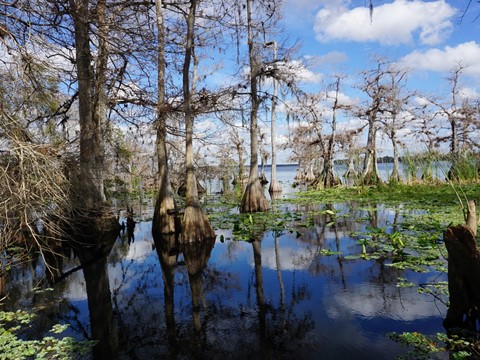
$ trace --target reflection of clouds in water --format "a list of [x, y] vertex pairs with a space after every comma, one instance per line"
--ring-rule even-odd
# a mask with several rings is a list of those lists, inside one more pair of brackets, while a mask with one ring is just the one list
[[153, 249], [154, 242], [151, 233], [151, 223], [143, 222], [145, 223], [138, 223], [136, 224], [134, 233], [135, 239], [130, 245], [128, 252], [124, 260], [140, 260], [150, 255], [154, 248]]
[[[129, 288], [136, 281], [135, 277], [139, 275], [137, 272], [138, 268], [127, 270], [128, 265], [134, 262], [137, 266], [142, 264], [152, 253], [156, 256], [153, 246], [153, 239], [151, 233], [151, 223], [137, 223], [135, 229], [135, 241], [130, 244], [127, 252], [122, 261], [113, 263], [110, 262], [108, 268], [108, 274], [110, 286], [110, 290], [116, 289], [121, 283], [124, 288]], [[83, 271], [79, 270], [68, 277], [67, 285], [67, 289], [64, 296], [71, 301], [86, 301], [87, 297], [85, 280], [83, 275]], [[117, 244], [112, 248], [112, 253], [119, 250]], [[127, 271], [132, 272], [131, 276], [127, 276]], [[117, 242], [123, 240], [117, 239]]]
[[364, 283], [351, 286], [346, 290], [339, 287], [331, 287], [330, 291], [326, 292], [324, 301], [327, 315], [333, 319], [338, 319], [352, 316], [360, 316], [368, 318], [380, 317], [403, 321], [410, 321], [439, 316], [439, 312], [446, 309], [439, 301], [438, 303], [439, 309], [432, 305], [433, 298], [431, 296], [419, 294], [416, 287], [399, 289], [394, 284], [390, 285], [380, 286], [369, 283]]
[[[278, 250], [279, 256], [279, 269], [288, 271], [301, 270], [305, 270], [309, 267], [309, 262], [301, 262], [299, 261], [301, 254], [298, 253], [304, 251], [297, 249], [286, 247], [285, 246], [281, 247], [279, 246]], [[277, 263], [275, 249], [273, 246], [268, 248], [262, 249], [262, 266], [270, 269], [277, 270]], [[253, 261], [252, 264], [253, 267]]]
[[125, 257], [126, 262], [127, 261], [134, 260], [141, 260], [145, 258], [151, 254], [154, 249], [153, 248], [154, 245], [153, 240], [147, 241], [142, 239], [138, 239], [136, 236], [135, 241], [136, 242], [131, 243], [128, 252]]
[[87, 300], [86, 285], [83, 274], [84, 273], [80, 270], [68, 276], [68, 280], [64, 283], [68, 286], [64, 293], [65, 298], [72, 302], [79, 301]]

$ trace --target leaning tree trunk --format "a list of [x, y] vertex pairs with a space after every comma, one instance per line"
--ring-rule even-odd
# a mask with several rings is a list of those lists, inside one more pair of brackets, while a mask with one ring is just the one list
[[264, 191], [258, 176], [258, 121], [257, 116], [258, 112], [259, 102], [257, 91], [257, 75], [259, 68], [256, 54], [254, 52], [253, 34], [251, 12], [251, 0], [247, 0], [248, 43], [250, 67], [251, 106], [250, 117], [250, 132], [251, 152], [250, 171], [248, 181], [242, 200], [240, 211], [243, 213], [265, 211], [269, 209], [269, 204], [265, 196]]
[[448, 284], [450, 300], [450, 305], [445, 319], [443, 323], [448, 332], [456, 328], [461, 328], [469, 330], [476, 331], [476, 323], [480, 316], [479, 310], [480, 306], [480, 251], [477, 246], [476, 239], [477, 228], [475, 202], [469, 201], [466, 221], [466, 225], [451, 226], [445, 231], [444, 236], [445, 244], [448, 251]]
[[76, 60], [78, 83], [79, 113], [80, 127], [80, 173], [78, 187], [78, 195], [79, 205], [86, 210], [101, 210], [106, 201], [104, 190], [104, 147], [103, 138], [104, 124], [106, 117], [106, 74], [108, 57], [107, 50], [107, 27], [105, 23], [105, 1], [99, 1], [97, 8], [98, 30], [98, 56], [95, 74], [92, 67], [92, 58], [90, 46], [90, 36], [89, 25], [91, 21], [88, 6], [89, 0], [81, 0], [77, 1], [73, 13], [73, 18], [75, 34]]
[[183, 85], [185, 118], [186, 144], [185, 167], [186, 165], [186, 193], [185, 210], [182, 227], [182, 234], [181, 239], [182, 243], [199, 241], [216, 237], [215, 233], [206, 215], [201, 208], [199, 204], [197, 184], [193, 159], [193, 131], [194, 119], [191, 102], [190, 79], [190, 65], [192, 57], [194, 34], [194, 25], [197, 0], [191, 0], [187, 21], [187, 34], [185, 56], [183, 68]]
[[158, 76], [157, 80], [158, 86], [157, 123], [157, 133], [156, 146], [159, 176], [159, 190], [156, 202], [152, 226], [152, 231], [157, 234], [170, 234], [180, 230], [176, 228], [175, 215], [170, 213], [176, 206], [174, 196], [170, 183], [166, 143], [167, 133], [166, 121], [167, 123], [167, 105], [165, 99], [165, 34], [163, 13], [162, 6], [162, 0], [156, 0], [156, 12], [158, 47], [157, 46]]

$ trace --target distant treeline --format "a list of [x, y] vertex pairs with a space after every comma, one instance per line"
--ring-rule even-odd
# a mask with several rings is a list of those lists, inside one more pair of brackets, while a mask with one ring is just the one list
[[[409, 155], [408, 157], [402, 156], [399, 157], [399, 161], [402, 162], [409, 162], [416, 159], [420, 159], [425, 157], [425, 155], [420, 154], [417, 156]], [[378, 157], [377, 159], [377, 163], [393, 163], [395, 159], [391, 156], [384, 156], [382, 157]], [[436, 154], [435, 156], [437, 161], [448, 161], [449, 159], [449, 155], [441, 154]], [[350, 161], [348, 160], [350, 159], [339, 159], [334, 161], [336, 165], [344, 165], [348, 166]]]

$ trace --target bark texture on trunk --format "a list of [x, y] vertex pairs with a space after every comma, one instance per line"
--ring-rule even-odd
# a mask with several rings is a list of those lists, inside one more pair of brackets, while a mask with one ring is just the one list
[[76, 59], [78, 86], [80, 133], [80, 172], [78, 188], [78, 195], [79, 205], [85, 209], [98, 211], [105, 205], [106, 201], [104, 190], [104, 146], [103, 139], [107, 108], [106, 83], [106, 72], [108, 57], [106, 36], [108, 32], [105, 18], [106, 6], [105, 1], [99, 1], [96, 14], [98, 23], [98, 54], [95, 73], [92, 66], [92, 56], [90, 46], [90, 31], [89, 27], [91, 14], [88, 8], [89, 0], [80, 0], [76, 2], [71, 1], [73, 10], [72, 14], [75, 34]]
[[261, 185], [258, 175], [258, 113], [259, 101], [257, 91], [257, 74], [259, 65], [257, 59], [254, 48], [253, 29], [251, 14], [251, 0], [247, 0], [248, 45], [250, 68], [251, 107], [250, 116], [250, 138], [251, 152], [250, 171], [248, 181], [242, 200], [240, 208], [241, 213], [265, 211], [268, 210], [270, 206], [265, 196], [263, 187]]
[[186, 191], [185, 210], [182, 227], [181, 243], [200, 241], [206, 239], [215, 237], [215, 233], [206, 215], [203, 211], [199, 204], [198, 193], [193, 156], [193, 137], [194, 115], [192, 110], [190, 82], [190, 66], [192, 57], [194, 38], [194, 26], [197, 0], [191, 0], [189, 11], [187, 18], [187, 34], [184, 63], [183, 68], [183, 83], [184, 103], [186, 142], [185, 167], [186, 167]]
[[480, 251], [477, 246], [476, 239], [477, 228], [475, 202], [469, 201], [466, 221], [466, 225], [451, 226], [445, 231], [444, 236], [445, 243], [448, 251], [448, 284], [450, 300], [450, 305], [445, 319], [443, 323], [445, 328], [449, 331], [458, 328], [476, 331], [477, 320], [480, 320], [480, 285]]
[[[104, 188], [104, 139], [108, 100], [106, 91], [108, 54], [108, 26], [106, 18], [106, 0], [98, 0], [94, 15], [89, 9], [89, 0], [74, 1], [70, 0], [75, 36], [76, 66], [78, 85], [78, 90], [80, 133], [80, 172], [76, 186], [76, 199], [80, 207], [88, 211], [101, 211], [106, 203]], [[90, 25], [91, 21], [96, 22], [98, 28], [96, 41], [97, 45], [95, 63], [92, 63], [93, 59], [91, 47], [91, 36]]]
[[165, 36], [164, 21], [162, 5], [162, 0], [157, 0], [156, 5], [157, 39], [158, 39], [157, 58], [158, 78], [157, 76], [158, 90], [157, 117], [157, 129], [156, 148], [159, 174], [158, 176], [159, 190], [156, 202], [152, 226], [152, 232], [159, 234], [171, 234], [180, 231], [174, 215], [168, 212], [176, 208], [173, 191], [171, 187], [169, 175], [167, 147], [166, 148], [167, 136], [167, 106], [165, 96]]
[[[278, 194], [282, 192], [282, 188], [280, 184], [277, 180], [276, 173], [276, 150], [275, 137], [276, 139], [275, 130], [276, 111], [277, 91], [277, 80], [273, 78], [273, 97], [271, 107], [271, 179], [269, 187], [269, 192], [272, 199], [278, 197]], [[273, 60], [276, 61], [276, 42], [273, 43], [274, 49], [274, 55]]]

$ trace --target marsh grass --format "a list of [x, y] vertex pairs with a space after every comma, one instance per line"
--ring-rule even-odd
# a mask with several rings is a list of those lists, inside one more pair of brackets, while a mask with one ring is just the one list
[[417, 180], [417, 157], [412, 154], [408, 152], [401, 158], [401, 161], [403, 168], [406, 184], [411, 183]]
[[451, 158], [451, 162], [453, 165], [450, 171], [449, 178], [461, 182], [479, 182], [479, 158], [473, 154], [466, 152], [454, 158]]

